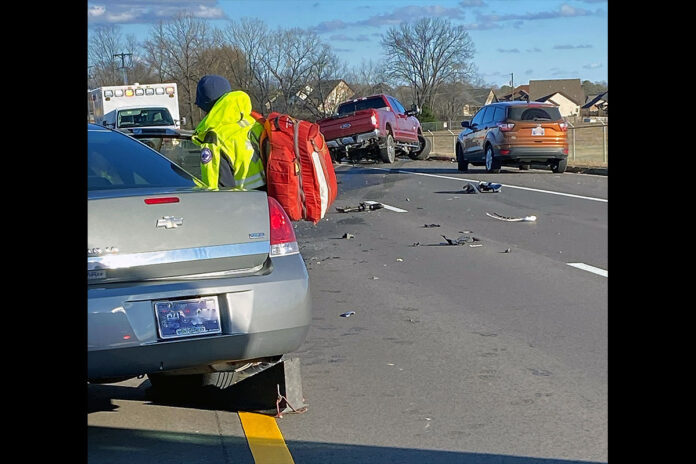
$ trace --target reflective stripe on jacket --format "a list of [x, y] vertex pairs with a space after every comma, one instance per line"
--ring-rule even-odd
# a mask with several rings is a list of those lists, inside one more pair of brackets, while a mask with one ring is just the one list
[[[244, 91], [233, 91], [222, 96], [196, 128], [192, 141], [201, 147], [201, 178], [210, 188], [235, 187], [245, 189], [254, 189], [265, 186], [266, 182], [263, 164], [252, 142], [254, 133], [258, 133], [260, 125], [251, 116], [251, 100]], [[232, 185], [232, 174], [234, 180]]]

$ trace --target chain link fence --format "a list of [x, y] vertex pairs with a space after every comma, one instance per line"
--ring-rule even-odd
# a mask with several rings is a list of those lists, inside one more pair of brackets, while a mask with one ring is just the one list
[[[608, 167], [608, 123], [605, 118], [578, 118], [575, 123], [569, 120], [568, 135], [569, 154], [568, 161], [570, 165]], [[446, 121], [421, 123], [423, 134], [432, 141], [431, 155], [455, 157], [457, 137], [461, 131], [461, 127], [452, 126], [460, 122]]]

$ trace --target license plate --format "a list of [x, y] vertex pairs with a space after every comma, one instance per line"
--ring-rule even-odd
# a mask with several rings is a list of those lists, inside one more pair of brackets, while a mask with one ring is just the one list
[[532, 129], [532, 136], [543, 136], [545, 135], [545, 131], [543, 127], [537, 127]]
[[169, 339], [202, 335], [221, 333], [220, 314], [217, 296], [211, 296], [201, 298], [181, 300], [166, 300], [154, 302], [154, 306], [158, 327], [159, 336], [163, 339]]

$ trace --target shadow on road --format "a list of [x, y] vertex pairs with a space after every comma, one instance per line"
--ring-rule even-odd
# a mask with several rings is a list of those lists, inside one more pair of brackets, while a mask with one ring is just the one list
[[[247, 463], [254, 463], [245, 438], [241, 437], [114, 428], [91, 426], [88, 430], [88, 463], [134, 464]], [[431, 464], [590, 464], [590, 461], [581, 461], [489, 454], [346, 444], [297, 441], [285, 441], [295, 463], [301, 464], [366, 464], [370, 463]], [[269, 442], [269, 446], [278, 444]]]
[[[159, 464], [254, 463], [246, 438], [237, 436], [133, 429], [97, 426], [87, 426], [87, 454], [89, 463], [112, 464]], [[285, 441], [295, 463], [301, 464], [364, 464], [368, 463], [433, 464], [592, 464], [597, 462], [490, 454], [332, 443], [297, 441]], [[150, 402], [150, 404], [189, 408], [235, 411], [238, 404], [231, 403], [229, 397], [211, 392], [193, 395], [188, 392], [174, 392], [166, 397], [154, 396], [148, 380], [144, 380], [137, 387], [105, 384], [88, 384], [88, 413], [116, 410], [113, 399]], [[284, 420], [293, 420], [291, 414]], [[268, 444], [278, 446], [276, 442]]]

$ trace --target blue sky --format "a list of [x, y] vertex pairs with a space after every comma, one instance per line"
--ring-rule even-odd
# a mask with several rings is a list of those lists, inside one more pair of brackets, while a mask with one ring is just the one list
[[137, 40], [145, 40], [152, 25], [183, 10], [189, 11], [202, 18], [208, 18], [215, 27], [223, 27], [227, 21], [245, 16], [261, 18], [271, 29], [295, 27], [314, 30], [326, 42], [331, 44], [338, 56], [352, 66], [371, 59], [376, 62], [381, 59], [380, 35], [404, 21], [413, 21], [425, 16], [449, 18], [454, 25], [464, 25], [476, 48], [474, 62], [482, 79], [490, 85], [509, 85], [512, 72], [515, 85], [527, 84], [529, 80], [578, 78], [595, 82], [608, 81], [608, 0], [252, 0], [116, 0], [104, 1], [88, 0], [88, 28], [104, 23], [119, 25], [123, 34], [133, 34]]

